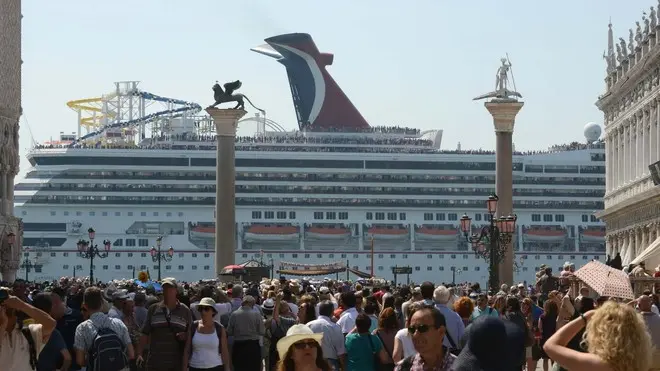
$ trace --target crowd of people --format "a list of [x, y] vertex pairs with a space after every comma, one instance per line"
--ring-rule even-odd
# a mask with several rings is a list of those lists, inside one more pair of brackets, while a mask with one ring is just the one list
[[535, 285], [502, 285], [498, 292], [482, 290], [478, 284], [436, 285], [430, 282], [408, 286], [391, 286], [381, 281], [352, 282], [327, 279], [318, 281], [265, 279], [258, 283], [222, 283], [215, 280], [181, 284], [171, 277], [146, 285], [137, 279], [91, 284], [85, 279], [62, 278], [58, 282], [32, 283], [18, 280], [9, 288], [0, 288], [0, 369], [13, 371], [54, 370], [117, 371], [123, 370], [196, 371], [204, 370], [271, 371], [343, 370], [348, 371], [379, 370], [398, 371], [445, 370], [460, 371], [499, 370], [534, 371], [540, 361], [544, 370], [640, 371], [660, 370], [660, 321], [658, 296], [649, 291], [630, 303], [596, 295], [586, 286], [572, 297], [564, 280], [573, 274], [574, 266], [568, 263], [556, 278], [551, 268], [541, 267]]

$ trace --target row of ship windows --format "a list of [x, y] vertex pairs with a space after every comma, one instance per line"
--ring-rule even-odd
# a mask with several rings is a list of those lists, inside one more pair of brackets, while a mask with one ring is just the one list
[[[438, 266], [437, 271], [454, 271], [458, 274], [470, 271], [469, 266], [457, 267], [451, 266], [453, 267]], [[132, 265], [127, 265], [125, 269], [128, 270], [133, 270], [135, 269], [144, 270], [148, 269], [147, 265], [134, 266]], [[61, 267], [65, 270], [73, 269], [80, 270], [84, 269], [82, 265], [70, 266], [66, 264]], [[36, 273], [42, 273], [42, 266], [38, 265], [34, 267]], [[171, 271], [173, 266], [167, 265], [162, 268], [167, 271]], [[111, 266], [107, 265], [102, 265], [101, 270], [109, 270]], [[177, 270], [181, 271], [185, 270], [185, 265], [178, 265]], [[115, 265], [114, 270], [118, 271], [123, 269], [121, 265]], [[206, 265], [201, 268], [206, 271], [212, 270], [209, 265]], [[377, 266], [377, 271], [385, 271], [385, 266]], [[475, 266], [472, 270], [477, 272], [482, 270], [480, 266]], [[422, 271], [422, 267], [416, 265], [413, 270], [418, 271]], [[434, 266], [426, 266], [426, 271], [433, 271]], [[198, 270], [198, 265], [193, 265], [189, 267], [192, 270]], [[522, 266], [522, 271], [527, 272], [530, 268]], [[369, 271], [372, 266], [364, 266], [365, 271]], [[158, 265], [153, 265], [152, 270], [158, 270]], [[353, 266], [352, 269], [359, 270], [360, 266]], [[562, 271], [562, 266], [557, 267], [557, 272]], [[292, 270], [303, 270], [296, 267], [292, 267]], [[97, 269], [95, 264], [92, 269]], [[389, 269], [394, 268], [394, 266], [390, 266]], [[532, 269], [536, 270], [536, 268], [532, 268]]]
[[[401, 213], [391, 212], [387, 213], [381, 212], [366, 212], [365, 216], [367, 220], [398, 220], [406, 221], [406, 213]], [[253, 219], [274, 219], [283, 220], [287, 219], [287, 211], [252, 211], [251, 215]], [[349, 217], [348, 212], [322, 212], [318, 211], [313, 213], [314, 220], [348, 220]], [[458, 221], [458, 213], [424, 213], [423, 217], [425, 222], [434, 220], [441, 221]], [[531, 214], [532, 222], [540, 222], [542, 218], [544, 222], [553, 222], [553, 214]], [[598, 222], [598, 219], [593, 215], [582, 214], [582, 222]], [[566, 217], [562, 214], [554, 214], [554, 222], [564, 222]], [[296, 211], [288, 211], [288, 219], [296, 220]], [[482, 214], [474, 214], [474, 221], [482, 221]], [[490, 214], [483, 214], [483, 221], [490, 221]], [[89, 211], [88, 216], [96, 216], [96, 211]], [[173, 216], [173, 212], [165, 212], [165, 216], [169, 217]], [[57, 211], [50, 211], [50, 216], [57, 216]], [[70, 211], [62, 211], [63, 216], [69, 216]], [[102, 211], [101, 216], [108, 216], [110, 212]], [[76, 211], [75, 216], [82, 216], [82, 211]], [[113, 216], [121, 216], [121, 212], [115, 211]], [[140, 216], [146, 217], [148, 212], [140, 212]], [[150, 216], [159, 216], [159, 212], [152, 212]], [[184, 212], [178, 212], [177, 215], [183, 218]], [[28, 212], [24, 209], [21, 214], [25, 216]], [[127, 216], [133, 216], [133, 212], [127, 212]], [[148, 246], [146, 245], [137, 245], [140, 246]]]
[[[443, 183], [464, 184], [495, 184], [495, 175], [445, 175], [425, 174], [417, 175], [395, 174], [355, 174], [345, 173], [341, 174], [321, 173], [317, 174], [311, 173], [286, 173], [236, 172], [236, 181], [256, 181], [265, 182], [274, 181], [297, 182], [360, 182], [389, 183], [403, 183], [407, 184], [424, 183], [439, 184]], [[126, 179], [137, 180], [141, 179], [158, 180], [198, 180], [215, 181], [215, 172], [207, 172], [203, 171], [189, 172], [116, 171], [66, 170], [59, 172], [36, 170], [28, 173], [26, 178], [49, 179]], [[513, 185], [524, 184], [579, 185], [605, 186], [605, 178], [599, 177], [526, 177], [522, 178], [514, 177]]]
[[[209, 258], [211, 253], [190, 253], [192, 258], [196, 258], [201, 255], [205, 258]], [[37, 258], [38, 257], [42, 257], [44, 253], [40, 251], [38, 252], [34, 253], [27, 252], [23, 252], [24, 256], [29, 258], [31, 254], [35, 254]], [[140, 252], [140, 257], [145, 258], [151, 254], [144, 252]], [[126, 253], [126, 257], [134, 257], [137, 253], [130, 252]], [[70, 253], [66, 252], [59, 252], [64, 257], [68, 257]], [[114, 253], [114, 257], [121, 258], [123, 253]], [[56, 252], [51, 252], [48, 254], [52, 257], [56, 257], [58, 253]], [[186, 253], [178, 253], [178, 257], [183, 258], [185, 257]], [[75, 252], [75, 256], [80, 257], [80, 253]], [[135, 240], [131, 240], [127, 239], [127, 247], [129, 241], [135, 242]], [[148, 239], [147, 244], [143, 246], [148, 246]], [[122, 241], [121, 239], [116, 241]]]
[[[376, 254], [377, 258], [382, 259], [387, 256], [391, 259], [396, 259], [400, 258], [404, 259], [415, 258], [419, 255], [403, 254]], [[307, 253], [303, 254], [294, 253], [287, 256], [289, 254], [279, 253], [278, 258], [297, 258], [302, 257], [306, 259], [311, 258], [312, 254]], [[314, 254], [316, 258], [324, 258], [325, 255], [329, 258], [339, 257], [343, 259], [348, 258], [349, 254], [344, 253], [340, 254], [328, 253], [330, 254], [319, 254]], [[571, 261], [576, 259], [577, 255], [556, 255], [556, 260], [562, 260], [567, 259]], [[449, 254], [450, 259], [458, 259], [459, 257], [465, 260], [470, 258], [470, 254]], [[210, 258], [211, 253], [189, 253], [193, 259], [202, 256], [205, 258]], [[142, 252], [138, 253], [128, 252], [125, 257], [134, 257], [135, 254], [139, 254], [143, 258], [150, 256], [148, 252]], [[440, 259], [444, 259], [446, 254], [426, 254], [426, 259], [432, 259], [435, 255]], [[543, 255], [522, 255], [523, 259], [527, 259], [531, 256], [533, 260], [541, 260], [542, 256]], [[587, 255], [581, 255], [582, 260], [599, 259], [598, 255], [591, 257]], [[542, 258], [553, 261], [554, 255], [546, 255]], [[266, 258], [272, 258], [276, 254], [270, 253], [266, 253]], [[42, 257], [44, 253], [40, 251], [35, 253], [37, 257]], [[69, 252], [60, 252], [64, 258], [69, 256]], [[114, 257], [121, 258], [123, 253], [114, 253]], [[356, 259], [360, 258], [360, 254], [352, 254], [352, 258]], [[178, 257], [184, 258], [187, 253], [178, 253]], [[58, 253], [54, 252], [50, 252], [50, 257], [56, 257]], [[249, 258], [249, 254], [243, 253], [241, 258]], [[31, 253], [25, 251], [24, 256], [29, 258]], [[371, 258], [371, 254], [367, 253], [365, 258]], [[80, 256], [79, 252], [74, 255]], [[257, 253], [254, 257], [259, 257]]]
[[[495, 171], [495, 162], [435, 161], [398, 161], [306, 159], [238, 158], [234, 160], [236, 168], [286, 168], [361, 169], [422, 170]], [[31, 165], [52, 166], [66, 165], [131, 166], [198, 167], [216, 167], [216, 158], [143, 157], [56, 156], [34, 156], [30, 159]], [[605, 173], [605, 166], [595, 165], [572, 166], [536, 165], [527, 165], [524, 170], [528, 172], [551, 173], [584, 173], [588, 174]], [[523, 171], [523, 163], [512, 163], [513, 171]]]
[[[104, 217], [109, 216], [110, 212], [104, 211], [99, 214]], [[95, 211], [91, 211], [86, 214], [89, 216], [96, 216], [97, 213]], [[62, 216], [69, 216], [71, 212], [67, 211], [62, 211]], [[165, 212], [165, 217], [172, 217], [174, 213], [170, 212]], [[57, 216], [57, 211], [50, 210], [50, 216]], [[120, 216], [123, 214], [119, 211], [111, 212], [116, 216]], [[126, 212], [126, 216], [135, 216], [133, 211]], [[79, 211], [75, 211], [75, 216], [82, 216], [83, 212]], [[143, 211], [143, 212], [139, 212], [140, 216], [146, 217], [148, 213]], [[177, 217], [184, 217], [184, 212], [177, 212]], [[161, 214], [158, 212], [152, 212], [150, 216], [158, 216]], [[25, 209], [20, 213], [24, 216], [29, 214]]]
[[[65, 270], [74, 269], [78, 270], [87, 269], [88, 267], [83, 268], [83, 265], [78, 265], [72, 266], [68, 265], [64, 265], [61, 267]], [[132, 270], [136, 269], [143, 270], [149, 269], [147, 265], [134, 266], [132, 265], [127, 265], [125, 269], [128, 270]], [[42, 266], [36, 266], [34, 268], [36, 273], [42, 273]], [[185, 269], [185, 265], [178, 265], [176, 270], [182, 271]], [[163, 266], [164, 270], [168, 271], [172, 270], [172, 266], [170, 265]], [[208, 271], [212, 269], [208, 264], [202, 267], [203, 270]], [[107, 265], [102, 265], [101, 268], [103, 270], [109, 270], [111, 266]], [[122, 270], [122, 265], [115, 265], [113, 270]], [[189, 267], [192, 270], [198, 270], [199, 266], [193, 265]], [[155, 270], [158, 270], [158, 265], [154, 265], [152, 268]], [[97, 265], [93, 265], [93, 269], [97, 269]]]
[[[321, 194], [377, 194], [400, 195], [436, 195], [459, 196], [486, 196], [493, 193], [495, 189], [487, 188], [463, 187], [409, 187], [405, 185], [399, 187], [330, 186], [256, 185], [235, 185], [235, 194], [266, 193]], [[72, 184], [68, 183], [48, 183], [44, 184], [26, 183], [21, 183], [15, 186], [16, 191], [67, 192], [93, 192], [98, 193], [102, 192], [177, 193], [215, 193], [217, 188], [213, 185], [179, 184], [115, 184], [105, 183], [101, 184], [81, 183]], [[536, 189], [524, 188], [514, 188], [513, 197], [534, 197], [538, 196], [557, 197], [591, 197], [602, 198], [604, 194], [604, 189], [552, 189], [540, 188]]]
[[[410, 255], [411, 258], [416, 258], [420, 255], [414, 254], [388, 254], [390, 259], [395, 259], [399, 258], [408, 259]], [[571, 260], [576, 260], [577, 256], [575, 255], [556, 255], [556, 260], [562, 260], [566, 259]], [[463, 259], [470, 259], [470, 254], [449, 254], [450, 259], [457, 259], [459, 256]], [[312, 254], [307, 253], [303, 254], [294, 253], [289, 257], [294, 258], [299, 258], [300, 256], [306, 259], [312, 257]], [[440, 259], [444, 259], [446, 254], [426, 254], [426, 259], [432, 259], [435, 255]], [[326, 258], [335, 258], [337, 254], [343, 259], [347, 258], [349, 254], [339, 254], [329, 253]], [[531, 256], [535, 260], [541, 260], [542, 255], [526, 255], [522, 255], [523, 259], [527, 259]], [[581, 255], [582, 260], [599, 259], [598, 255], [591, 257], [587, 255]], [[546, 255], [542, 257], [547, 260], [553, 260], [554, 255]], [[386, 257], [386, 254], [376, 254], [377, 258], [381, 259]], [[280, 253], [278, 258], [289, 258], [286, 254]], [[360, 254], [352, 254], [352, 258], [356, 259], [360, 258]], [[270, 253], [266, 253], [266, 258], [272, 258], [274, 254]], [[324, 254], [315, 254], [316, 258], [324, 258]], [[249, 258], [249, 254], [243, 253], [241, 258]], [[367, 253], [365, 258], [371, 258], [371, 254]], [[258, 258], [259, 254], [255, 254], [254, 257]]]
[[[408, 199], [386, 198], [332, 198], [284, 197], [236, 197], [236, 205], [241, 206], [307, 206], [340, 207], [400, 207], [433, 208], [443, 207], [450, 208], [460, 207], [471, 208], [484, 208], [483, 200], [455, 199]], [[15, 203], [38, 204], [73, 204], [96, 205], [102, 204], [125, 205], [215, 205], [215, 197], [173, 196], [92, 196], [52, 195], [46, 196], [37, 194], [33, 196], [15, 196]], [[513, 209], [576, 209], [599, 210], [604, 208], [604, 201], [568, 201], [514, 200]]]

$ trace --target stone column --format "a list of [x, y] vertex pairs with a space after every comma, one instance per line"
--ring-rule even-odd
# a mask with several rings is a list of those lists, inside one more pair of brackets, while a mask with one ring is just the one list
[[656, 149], [656, 112], [655, 114], [656, 108], [656, 102], [652, 101], [650, 105], [649, 120], [649, 147], [648, 151], [649, 155], [649, 165], [654, 162], [656, 157], [655, 153]]
[[3, 169], [1, 169], [2, 165], [0, 163], [0, 217], [7, 215], [8, 206], [7, 185], [8, 185], [6, 171]]
[[625, 160], [626, 156], [626, 130], [624, 126], [625, 122], [619, 129], [619, 146], [620, 144], [619, 163], [618, 167], [621, 171], [618, 175], [619, 180], [617, 185], [620, 187], [625, 183], [626, 165], [627, 164]]
[[217, 139], [216, 174], [215, 227], [215, 271], [216, 277], [225, 266], [235, 264], [236, 236], [235, 205], [235, 139], [238, 120], [246, 114], [245, 110], [207, 108], [206, 112], [211, 116], [215, 124]]
[[645, 226], [644, 226], [640, 228], [641, 232], [641, 246], [640, 244], [638, 255], [642, 253], [647, 248], [649, 243], [648, 240], [648, 229], [645, 224]]
[[650, 144], [649, 140], [651, 137], [649, 134], [649, 121], [651, 114], [647, 107], [644, 111], [644, 119], [642, 122], [642, 157], [643, 161], [640, 165], [643, 176], [648, 172], [649, 158], [649, 144]]
[[[512, 137], [516, 116], [523, 106], [524, 102], [493, 100], [484, 104], [486, 108], [492, 116], [493, 120], [496, 137], [496, 192], [499, 199], [497, 209], [497, 216], [507, 216], [513, 214], [512, 183], [512, 155], [513, 151], [512, 146]], [[494, 264], [493, 267], [498, 272], [499, 278], [499, 283], [513, 284], [513, 250], [509, 244], [506, 249], [504, 257], [500, 264]]]
[[[0, 37], [0, 78], [0, 180], [2, 184], [2, 202], [0, 209], [0, 271], [3, 280], [10, 282], [14, 281], [18, 265], [22, 243], [22, 229], [20, 219], [13, 217], [13, 187], [14, 177], [18, 172], [19, 159], [18, 146], [19, 120], [22, 112], [21, 103], [21, 76], [22, 72], [21, 45], [21, 0], [1, 0], [0, 5], [0, 29], [2, 33]], [[12, 232], [15, 236], [15, 241], [10, 247], [6, 236]]]
[[618, 188], [620, 184], [620, 180], [622, 168], [620, 168], [622, 151], [621, 150], [621, 137], [620, 133], [618, 129], [616, 129], [614, 135], [615, 133], [615, 154], [614, 163], [615, 161], [614, 168], [615, 170], [613, 175], [614, 181], [614, 189]]
[[636, 119], [634, 129], [634, 142], [632, 146], [633, 154], [632, 164], [633, 168], [633, 176], [631, 180], [635, 180], [640, 177], [639, 171], [640, 167], [639, 162], [640, 164], [640, 157], [641, 149], [640, 151], [641, 143], [641, 119], [642, 121], [641, 115], [636, 115]]
[[654, 154], [655, 152], [655, 161], [660, 161], [660, 97], [658, 97], [655, 102], [654, 100], [655, 108], [655, 114], [654, 119], [656, 131], [655, 129], [655, 144], [656, 142]]

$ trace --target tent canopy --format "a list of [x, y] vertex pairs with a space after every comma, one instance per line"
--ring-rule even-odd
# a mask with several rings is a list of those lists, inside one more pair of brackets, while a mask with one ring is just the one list
[[631, 264], [638, 264], [644, 262], [647, 269], [651, 269], [660, 265], [660, 237], [659, 237], [654, 241], [640, 254], [631, 261]]

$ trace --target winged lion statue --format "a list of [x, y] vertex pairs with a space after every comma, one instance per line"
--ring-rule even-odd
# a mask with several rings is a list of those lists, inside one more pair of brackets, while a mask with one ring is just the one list
[[247, 100], [250, 105], [254, 108], [258, 110], [262, 113], [266, 113], [264, 110], [257, 107], [250, 101], [248, 97], [243, 94], [238, 93], [234, 94], [234, 91], [239, 89], [242, 85], [242, 83], [239, 79], [235, 81], [226, 83], [221, 87], [217, 80], [212, 89], [214, 91], [214, 95], [215, 103], [208, 107], [213, 108], [223, 103], [232, 102], [236, 102], [236, 106], [233, 107], [233, 109], [244, 109], [244, 100]]

